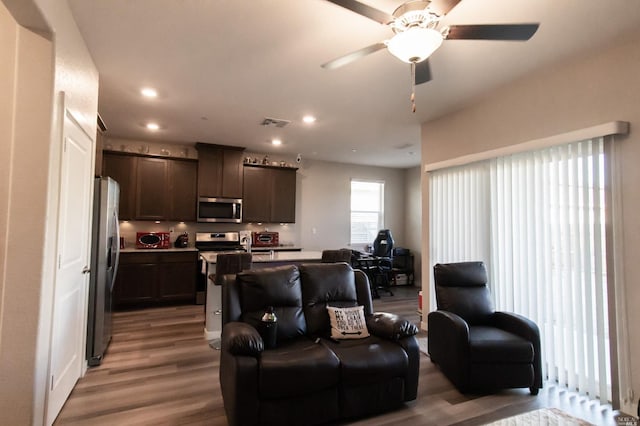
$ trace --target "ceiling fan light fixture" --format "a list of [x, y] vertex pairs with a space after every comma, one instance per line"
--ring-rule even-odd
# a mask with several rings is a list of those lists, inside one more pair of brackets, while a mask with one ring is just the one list
[[399, 32], [391, 39], [387, 43], [387, 47], [390, 53], [402, 61], [408, 63], [417, 63], [425, 60], [440, 47], [443, 41], [443, 37], [441, 33], [436, 30], [431, 28], [411, 27], [405, 31]]

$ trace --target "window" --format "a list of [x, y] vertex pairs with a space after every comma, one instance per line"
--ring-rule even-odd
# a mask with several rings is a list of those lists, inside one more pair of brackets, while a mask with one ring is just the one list
[[376, 237], [378, 231], [384, 227], [384, 182], [376, 181], [354, 180], [351, 183], [351, 244], [369, 244], [373, 242]]
[[607, 234], [605, 226], [607, 190], [605, 184], [607, 168], [603, 137], [531, 152], [511, 155], [464, 166], [436, 171], [430, 174], [430, 264], [482, 259], [487, 266], [496, 310], [514, 311], [532, 319], [540, 327], [543, 361], [543, 373], [548, 379], [603, 401], [611, 400], [611, 371], [609, 349], [607, 287]]

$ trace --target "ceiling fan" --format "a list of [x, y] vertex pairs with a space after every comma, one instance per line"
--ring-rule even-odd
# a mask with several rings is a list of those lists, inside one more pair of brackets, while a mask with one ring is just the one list
[[[538, 23], [509, 24], [455, 25], [439, 28], [440, 20], [462, 0], [414, 0], [403, 3], [391, 15], [355, 0], [326, 0], [382, 24], [390, 26], [395, 34], [391, 39], [376, 43], [327, 62], [321, 66], [327, 69], [333, 69], [346, 65], [367, 55], [386, 48], [393, 55], [405, 62], [411, 64], [413, 84], [421, 84], [432, 80], [428, 57], [438, 49], [444, 40], [498, 40], [525, 41], [531, 38], [539, 27]], [[412, 90], [413, 111], [415, 112], [414, 91]]]

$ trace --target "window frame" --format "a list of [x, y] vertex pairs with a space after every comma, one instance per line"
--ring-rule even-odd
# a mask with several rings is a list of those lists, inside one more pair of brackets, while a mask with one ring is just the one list
[[[372, 244], [375, 237], [380, 229], [384, 229], [385, 217], [385, 211], [384, 207], [385, 201], [385, 180], [375, 179], [351, 178], [350, 183], [350, 234], [349, 241], [352, 246]], [[354, 185], [359, 183], [364, 184], [374, 184], [378, 185], [378, 210], [357, 210], [353, 208], [354, 189]], [[363, 232], [367, 232], [371, 235], [365, 239], [361, 237], [354, 240], [354, 235], [359, 235], [354, 233], [354, 214], [371, 214], [373, 213], [377, 214], [377, 222], [375, 230], [367, 229]], [[365, 224], [368, 222], [357, 222]]]

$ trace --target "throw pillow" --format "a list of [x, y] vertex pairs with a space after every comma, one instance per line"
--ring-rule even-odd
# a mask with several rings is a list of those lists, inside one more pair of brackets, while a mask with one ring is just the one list
[[331, 337], [334, 339], [358, 339], [368, 337], [369, 335], [364, 314], [363, 306], [348, 307], [344, 308], [327, 306], [327, 310], [329, 315], [331, 327]]

